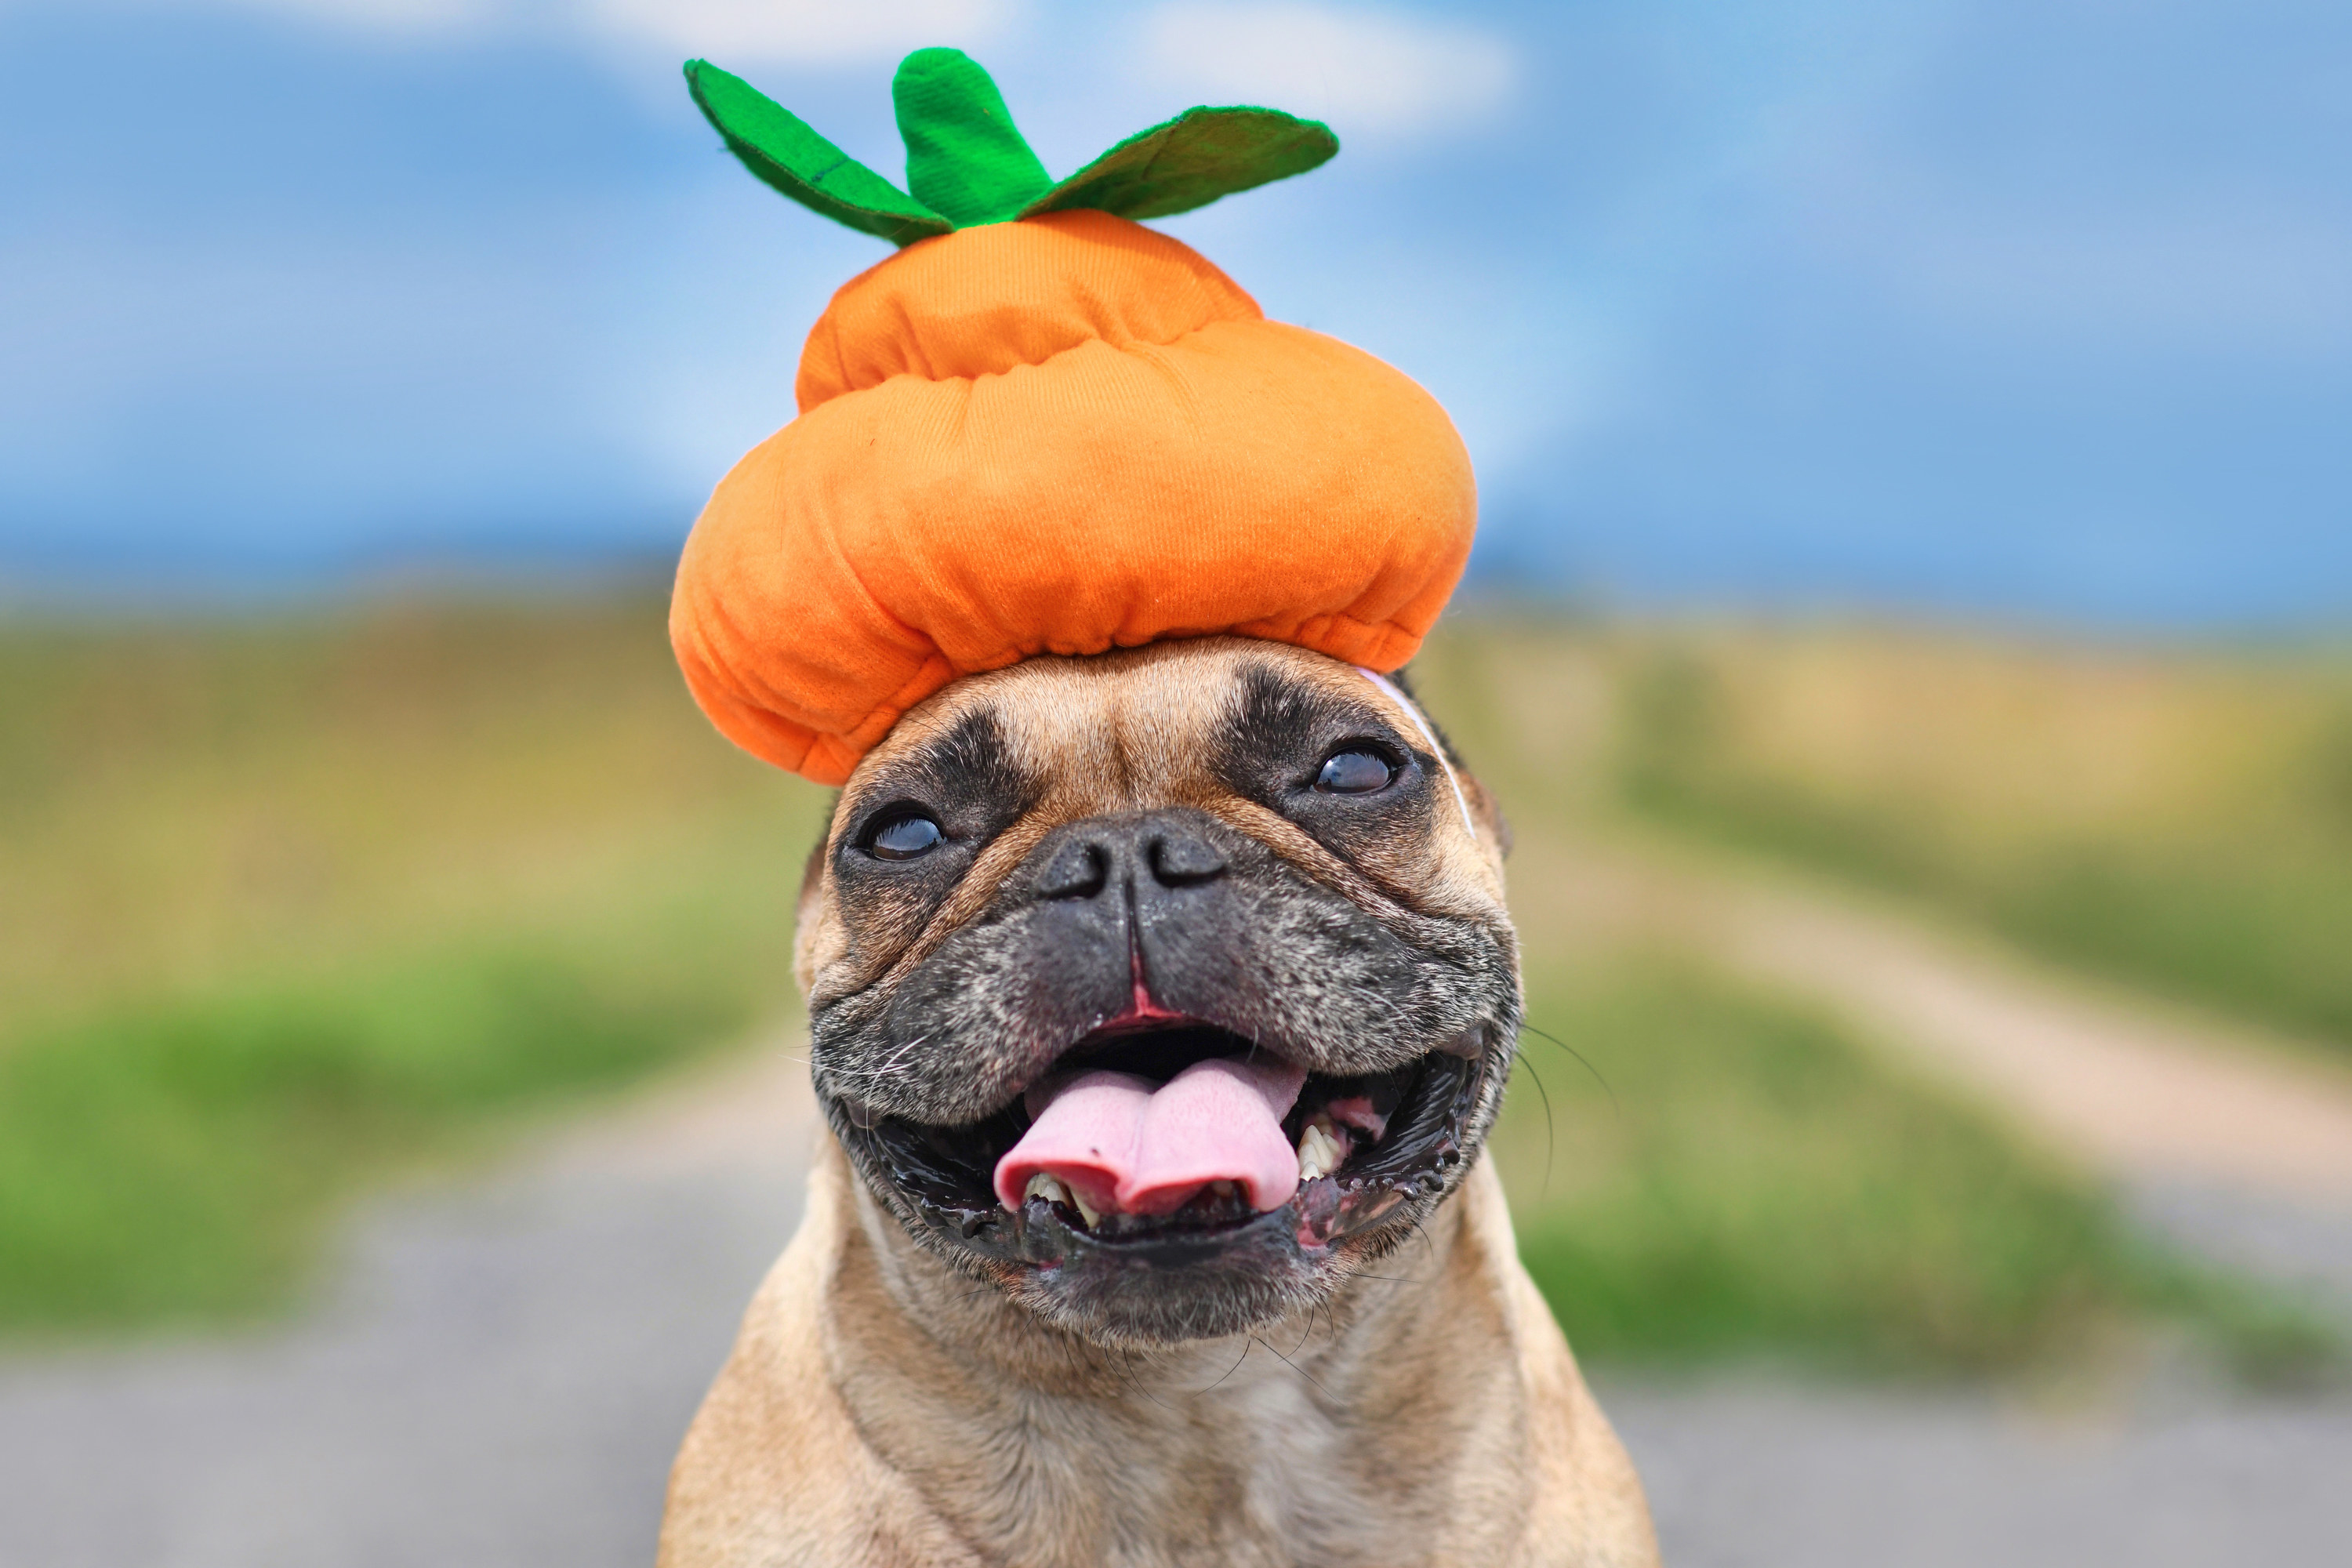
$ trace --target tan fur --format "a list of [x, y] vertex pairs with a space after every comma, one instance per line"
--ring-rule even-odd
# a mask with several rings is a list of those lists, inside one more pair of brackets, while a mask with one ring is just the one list
[[[1052, 1326], [914, 1244], [826, 1137], [812, 1173], [803, 1225], [751, 1304], [736, 1347], [690, 1430], [673, 1473], [660, 1552], [662, 1568], [803, 1564], [1569, 1564], [1628, 1568], [1657, 1562], [1641, 1487], [1542, 1300], [1518, 1263], [1500, 1185], [1482, 1161], [1410, 1245], [1300, 1317], [1247, 1336], [1148, 1351], [1113, 1351]], [[863, 777], [983, 699], [1010, 718], [1028, 767], [1052, 783], [1034, 810], [976, 860], [960, 895], [917, 929], [851, 931], [831, 904], [829, 870], [805, 889], [797, 964], [804, 990], [838, 994], [917, 961], [1055, 825], [1093, 815], [1181, 803], [1216, 814], [1351, 898], [1407, 898], [1417, 906], [1500, 907], [1499, 821], [1473, 780], [1462, 779], [1484, 826], [1475, 838], [1448, 804], [1445, 825], [1370, 864], [1343, 864], [1279, 816], [1207, 785], [1199, 761], [1239, 657], [1279, 657], [1320, 682], [1360, 682], [1354, 671], [1298, 651], [1213, 638], [1094, 660], [1040, 660], [957, 684], [912, 713], [859, 770]]]

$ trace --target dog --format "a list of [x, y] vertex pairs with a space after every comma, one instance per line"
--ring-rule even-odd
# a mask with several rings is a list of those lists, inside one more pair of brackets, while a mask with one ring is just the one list
[[818, 1099], [832, 1131], [814, 1162], [803, 1225], [761, 1289], [673, 1468], [659, 1552], [663, 1568], [766, 1565], [1654, 1564], [1657, 1553], [1641, 1484], [1517, 1257], [1500, 1185], [1480, 1153], [1506, 1088], [1521, 1013], [1516, 937], [1504, 904], [1502, 816], [1399, 686], [1288, 645], [1215, 636], [1087, 657], [1042, 656], [952, 683], [908, 713], [850, 776], [803, 882], [795, 951]]

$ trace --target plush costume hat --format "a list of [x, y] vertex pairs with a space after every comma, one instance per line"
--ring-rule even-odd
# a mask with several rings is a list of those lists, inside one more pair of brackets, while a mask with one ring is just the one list
[[1054, 183], [1019, 134], [992, 81], [960, 51], [929, 48], [907, 57], [892, 86], [910, 187], [903, 193], [740, 80], [700, 60], [685, 68], [695, 100], [730, 149], [759, 178], [815, 211], [902, 247], [840, 289], [807, 339], [795, 384], [800, 416], [744, 457], [717, 488], [684, 549], [670, 616], [673, 643], [693, 694], [721, 731], [757, 756], [824, 784], [839, 784], [906, 710], [952, 679], [1044, 653], [1090, 654], [1177, 637], [1228, 632], [1292, 643], [1383, 673], [1411, 658], [1458, 580], [1471, 543], [1475, 505], [1468, 456], [1442, 408], [1401, 372], [1328, 337], [1266, 320], [1250, 297], [1195, 251], [1139, 224], [1315, 167], [1338, 151], [1328, 128], [1266, 109], [1195, 109], [1118, 144], [1068, 178]]

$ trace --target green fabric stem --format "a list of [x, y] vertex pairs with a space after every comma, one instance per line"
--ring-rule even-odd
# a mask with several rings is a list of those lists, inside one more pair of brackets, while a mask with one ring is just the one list
[[823, 216], [901, 246], [956, 229], [1074, 209], [1092, 209], [1138, 220], [1190, 211], [1229, 195], [1313, 169], [1338, 153], [1338, 140], [1327, 126], [1267, 108], [1196, 108], [1122, 142], [1063, 181], [1055, 184], [1021, 133], [986, 70], [958, 50], [929, 47], [907, 56], [893, 79], [894, 108], [908, 153], [908, 193], [849, 156], [788, 111], [733, 75], [698, 58], [684, 67], [693, 99], [733, 153], [763, 182]]
[[958, 49], [927, 47], [906, 57], [891, 84], [897, 121], [908, 152], [908, 185], [916, 199], [961, 227], [1009, 220], [1053, 187], [1051, 177], [1015, 126], [998, 89], [984, 69]]

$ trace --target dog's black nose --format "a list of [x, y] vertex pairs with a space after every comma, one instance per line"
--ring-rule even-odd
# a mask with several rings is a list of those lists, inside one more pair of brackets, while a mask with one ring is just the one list
[[1064, 827], [1042, 851], [1034, 888], [1037, 897], [1052, 900], [1091, 899], [1109, 889], [1132, 887], [1139, 897], [1157, 889], [1187, 888], [1213, 879], [1228, 870], [1228, 859], [1197, 813], [1168, 811], [1125, 816], [1092, 818]]
[[1164, 886], [1181, 887], [1207, 880], [1222, 874], [1227, 868], [1226, 858], [1217, 847], [1203, 837], [1181, 826], [1171, 826], [1149, 840], [1148, 859], [1155, 879]]

